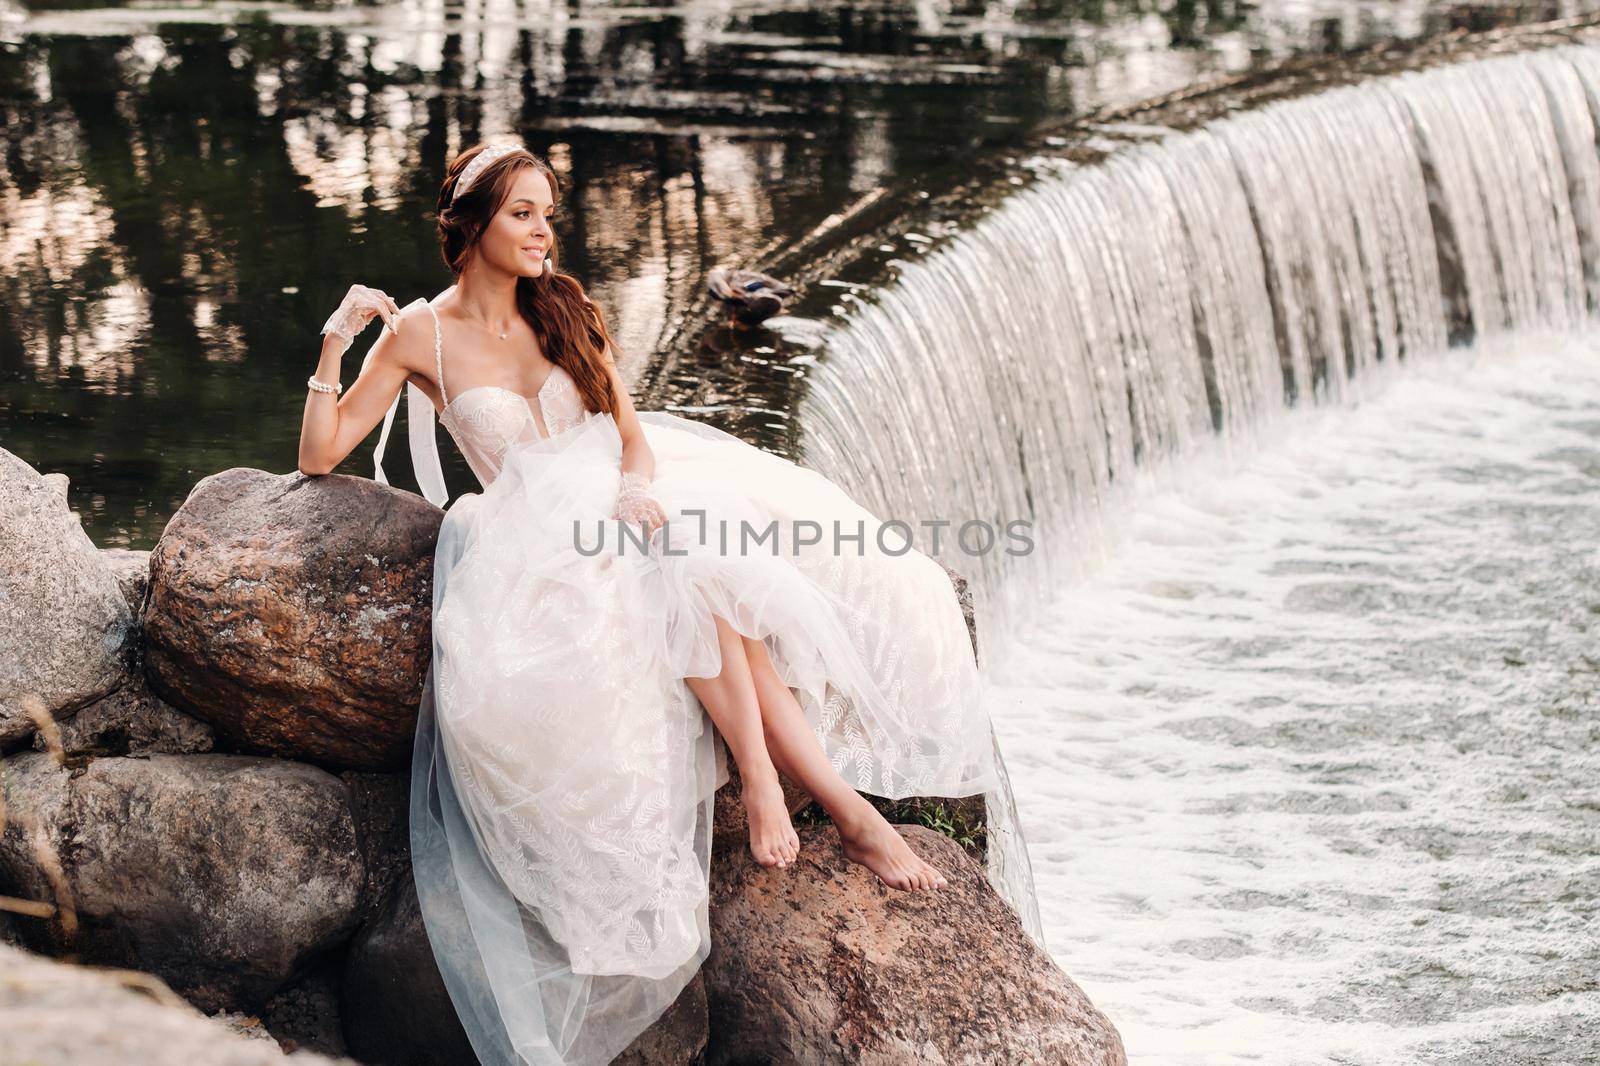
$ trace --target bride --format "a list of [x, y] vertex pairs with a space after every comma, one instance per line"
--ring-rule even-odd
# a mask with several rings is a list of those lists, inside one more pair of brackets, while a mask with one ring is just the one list
[[[516, 144], [474, 145], [450, 163], [437, 205], [438, 238], [456, 283], [435, 298], [401, 306], [380, 291], [356, 284], [330, 319], [305, 409], [298, 466], [308, 476], [332, 471], [382, 419], [375, 477], [404, 386], [414, 466], [425, 497], [443, 507], [447, 498], [432, 425], [436, 412], [482, 485], [448, 507], [435, 549], [432, 658], [422, 695], [411, 773], [412, 868], [428, 935], [448, 990], [479, 1058], [489, 1064], [597, 1064], [609, 1062], [673, 1002], [709, 953], [708, 892], [713, 802], [731, 753], [740, 774], [751, 856], [779, 872], [799, 857], [778, 774], [803, 787], [830, 815], [846, 855], [897, 891], [937, 891], [946, 878], [915, 853], [860, 792], [886, 797], [986, 795], [990, 872], [1037, 938], [1038, 921], [1027, 864], [960, 607], [944, 568], [891, 536], [886, 549], [880, 522], [824, 477], [691, 419], [635, 408], [617, 368], [604, 314], [553, 261], [559, 181], [546, 163]], [[384, 327], [343, 399], [339, 365], [354, 337], [375, 317]]]

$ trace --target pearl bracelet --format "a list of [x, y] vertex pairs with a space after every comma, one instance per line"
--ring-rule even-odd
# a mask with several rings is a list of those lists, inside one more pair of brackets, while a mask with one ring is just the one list
[[342, 383], [329, 384], [318, 380], [314, 376], [308, 377], [307, 384], [310, 389], [320, 392], [337, 395], [342, 393]]

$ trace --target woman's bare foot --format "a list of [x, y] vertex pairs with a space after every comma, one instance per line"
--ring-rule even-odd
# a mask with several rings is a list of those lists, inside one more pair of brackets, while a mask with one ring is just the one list
[[741, 768], [742, 797], [746, 810], [752, 856], [760, 865], [785, 867], [798, 857], [799, 840], [790, 820], [782, 786], [774, 769], [762, 774], [746, 775]]
[[890, 887], [905, 890], [924, 890], [947, 885], [947, 881], [939, 871], [916, 855], [902, 837], [869, 802], [863, 799], [857, 813], [847, 820], [834, 819], [840, 834], [844, 854], [849, 860], [865, 866]]

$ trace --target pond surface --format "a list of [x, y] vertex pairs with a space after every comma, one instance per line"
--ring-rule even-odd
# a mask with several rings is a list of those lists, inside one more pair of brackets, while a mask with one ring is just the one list
[[[1041, 121], [1150, 96], [1286, 55], [1572, 12], [1575, 3], [1479, 6], [1419, 3], [881, 3], [875, 4], [697, 3], [643, 7], [582, 3], [390, 3], [23, 4], [0, 1], [0, 444], [41, 469], [69, 475], [72, 504], [100, 546], [149, 547], [197, 479], [233, 466], [294, 470], [306, 372], [315, 362], [319, 327], [353, 281], [383, 288], [403, 303], [441, 291], [449, 282], [429, 217], [447, 159], [478, 139], [512, 133], [550, 160], [565, 184], [560, 257], [606, 307], [634, 379], [643, 377], [664, 338], [693, 314], [710, 266], [761, 263], [878, 190], [948, 184], [979, 156], [1003, 151]], [[716, 365], [698, 364], [652, 382], [640, 405], [681, 410], [782, 452], [793, 405], [757, 346], [735, 344]], [[474, 486], [465, 464], [446, 447], [452, 493]], [[370, 439], [339, 469], [370, 477]], [[396, 484], [412, 485], [403, 447], [390, 466]], [[344, 378], [350, 381], [369, 337], [352, 348]]]

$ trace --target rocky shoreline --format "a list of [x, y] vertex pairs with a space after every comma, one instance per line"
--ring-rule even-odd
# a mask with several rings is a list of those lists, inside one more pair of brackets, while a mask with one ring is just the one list
[[[411, 882], [406, 830], [409, 747], [429, 651], [432, 550], [443, 513], [416, 496], [358, 478], [228, 470], [198, 482], [152, 552], [95, 549], [66, 504], [65, 477], [40, 474], [3, 449], [0, 456], [0, 762], [5, 790], [0, 828], [0, 961], [17, 979], [0, 991], [9, 1052], [36, 1063], [140, 1063], [186, 1058], [202, 1062], [327, 1061], [326, 1054], [384, 1066], [474, 1061], [435, 967]], [[1025, 933], [1017, 916], [991, 889], [980, 864], [947, 837], [916, 825], [901, 828], [914, 848], [946, 871], [951, 887], [928, 897], [895, 893], [843, 858], [831, 829], [802, 825], [802, 862], [788, 871], [763, 870], [748, 857], [735, 778], [719, 795], [712, 892], [713, 954], [681, 999], [617, 1061], [627, 1063], [784, 1063], [1027, 1062], [1113, 1066], [1126, 1061], [1116, 1029]]]

